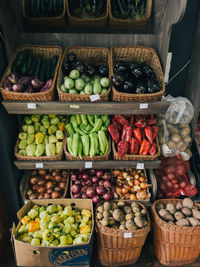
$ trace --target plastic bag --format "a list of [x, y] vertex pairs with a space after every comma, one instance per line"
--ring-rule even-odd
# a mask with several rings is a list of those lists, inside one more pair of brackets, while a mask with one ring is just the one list
[[188, 173], [190, 169], [190, 165], [188, 161], [183, 161], [181, 155], [176, 155], [178, 156], [168, 158], [162, 157], [161, 158], [161, 163], [158, 169], [154, 170], [155, 175], [157, 180], [158, 186], [157, 198], [176, 198], [181, 196], [182, 195], [191, 197], [197, 194], [198, 192], [197, 188], [189, 182], [188, 177]]

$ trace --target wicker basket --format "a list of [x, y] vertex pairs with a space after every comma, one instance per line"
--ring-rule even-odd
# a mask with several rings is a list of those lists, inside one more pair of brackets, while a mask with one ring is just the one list
[[107, 0], [105, 15], [104, 13], [102, 17], [94, 18], [80, 18], [72, 16], [70, 11], [69, 2], [68, 0], [67, 1], [67, 13], [69, 26], [67, 26], [71, 29], [85, 30], [89, 30], [93, 29], [97, 30], [102, 30], [106, 29], [108, 18], [109, 10], [108, 6], [108, 2]]
[[[56, 81], [58, 69], [60, 62], [62, 54], [62, 48], [57, 46], [44, 46], [30, 45], [26, 45], [24, 46], [19, 46], [15, 51], [4, 74], [0, 83], [0, 88], [2, 96], [4, 100], [23, 101], [28, 101], [26, 100], [35, 101], [50, 101], [54, 99], [54, 89]], [[58, 55], [59, 56], [58, 60], [53, 79], [52, 85], [49, 90], [45, 92], [33, 93], [24, 93], [9, 91], [3, 89], [3, 83], [6, 78], [9, 74], [10, 73], [12, 64], [17, 54], [26, 49], [30, 49], [34, 54], [35, 55], [41, 54], [44, 58], [50, 58], [54, 56], [54, 55]]]
[[26, 15], [25, 8], [25, 0], [22, 0], [23, 17], [24, 17], [26, 24], [32, 28], [36, 28], [44, 30], [45, 28], [45, 30], [50, 29], [48, 30], [57, 29], [64, 29], [66, 26], [66, 21], [65, 17], [66, 9], [66, 2], [67, 1], [63, 0], [63, 11], [61, 15], [60, 16], [50, 17], [30, 17]]
[[142, 18], [138, 18], [134, 20], [133, 19], [129, 19], [125, 20], [116, 18], [112, 15], [112, 11], [111, 0], [108, 0], [109, 4], [109, 27], [110, 29], [120, 31], [118, 30], [133, 31], [139, 31], [144, 30], [147, 26], [151, 15], [152, 7], [152, 0], [147, 0], [147, 5], [145, 14]]
[[[148, 225], [140, 230], [120, 230], [107, 227], [101, 225], [97, 219], [97, 216], [95, 216], [96, 223], [96, 227], [98, 246], [98, 253], [101, 264], [107, 266], [119, 266], [133, 264], [137, 261], [139, 257], [148, 233], [150, 230], [150, 220], [147, 212]], [[133, 237], [129, 238], [124, 238], [124, 233], [128, 233]], [[138, 203], [142, 208], [146, 209], [142, 204]], [[97, 207], [96, 212], [97, 214]]]
[[[92, 157], [88, 156], [82, 156], [82, 160], [85, 161], [99, 161], [108, 160], [111, 152], [111, 140], [109, 137], [109, 148], [107, 154], [100, 156], [96, 156]], [[81, 160], [78, 156], [76, 157], [72, 156], [67, 150], [66, 145], [67, 147], [67, 137], [64, 142], [64, 151], [66, 159], [67, 160], [73, 161], [76, 160], [80, 161]]]
[[[57, 90], [60, 102], [61, 101], [78, 102], [82, 102], [91, 101], [90, 99], [90, 95], [72, 94], [66, 93], [60, 90], [60, 87], [63, 81], [62, 66], [63, 61], [66, 60], [67, 54], [70, 53], [75, 53], [78, 59], [82, 61], [86, 64], [92, 63], [93, 62], [97, 62], [100, 64], [104, 64], [108, 65], [109, 69], [109, 78], [111, 78], [110, 73], [111, 73], [109, 51], [107, 48], [97, 47], [71, 47], [66, 49], [62, 58], [58, 74], [57, 85]], [[98, 101], [108, 101], [111, 88], [109, 88], [105, 94], [101, 95], [100, 96], [100, 100]]]
[[[159, 262], [164, 265], [171, 266], [175, 266], [189, 264], [195, 262], [199, 255], [200, 251], [200, 227], [187, 227], [172, 225], [162, 220], [157, 213], [156, 208], [157, 204], [165, 204], [170, 203], [177, 204], [178, 202], [182, 202], [182, 200], [174, 199], [164, 199], [155, 201], [152, 207], [152, 211], [154, 219], [155, 224], [154, 225], [154, 248], [156, 256]], [[200, 204], [196, 204], [196, 206], [200, 207]]]
[[160, 148], [157, 136], [156, 138], [157, 148], [157, 152], [154, 156], [150, 155], [135, 155], [127, 154], [122, 158], [120, 158], [117, 151], [116, 150], [114, 141], [112, 141], [112, 146], [113, 156], [114, 160], [139, 160], [137, 161], [146, 160], [156, 160], [160, 155]]
[[111, 77], [113, 74], [113, 69], [115, 62], [121, 60], [127, 62], [143, 60], [152, 67], [156, 75], [159, 84], [161, 88], [161, 91], [156, 93], [150, 94], [134, 94], [124, 93], [117, 91], [112, 85], [112, 94], [113, 92], [112, 99], [115, 101], [123, 101], [127, 102], [134, 101], [134, 102], [139, 101], [153, 101], [160, 100], [163, 95], [165, 91], [164, 77], [159, 59], [154, 49], [148, 47], [144, 47], [140, 46], [142, 47], [116, 47], [111, 49]]

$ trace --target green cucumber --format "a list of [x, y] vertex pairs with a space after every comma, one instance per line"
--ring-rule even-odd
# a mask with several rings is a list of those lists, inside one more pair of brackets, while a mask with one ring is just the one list
[[51, 59], [47, 59], [45, 62], [45, 80], [48, 80], [50, 77], [51, 63]]
[[26, 74], [29, 75], [29, 72], [32, 66], [34, 61], [34, 57], [32, 51], [27, 59], [27, 62], [25, 63], [26, 65]]
[[33, 76], [38, 78], [39, 76], [40, 71], [42, 63], [42, 57], [43, 56], [39, 55], [37, 57], [36, 67], [35, 65], [34, 75]]
[[40, 71], [39, 75], [39, 79], [42, 81], [45, 81], [45, 72], [46, 60], [44, 59], [43, 58]]

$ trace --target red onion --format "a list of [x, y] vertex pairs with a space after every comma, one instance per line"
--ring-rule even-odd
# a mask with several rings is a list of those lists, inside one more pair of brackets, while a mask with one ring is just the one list
[[86, 193], [87, 197], [92, 198], [95, 194], [95, 189], [91, 187], [89, 187], [88, 189], [87, 187]]
[[92, 198], [93, 203], [97, 204], [100, 200], [100, 199], [98, 195], [94, 195]]
[[96, 173], [96, 170], [92, 169], [91, 171], [90, 169], [90, 174], [93, 175], [97, 174]]
[[79, 185], [81, 184], [81, 181], [77, 180], [77, 182], [76, 180], [74, 184]]
[[82, 174], [84, 170], [82, 169], [78, 169], [78, 173], [81, 173]]
[[75, 184], [73, 186], [72, 184], [71, 191], [75, 194], [76, 194], [80, 192], [80, 188], [79, 185]]
[[89, 179], [89, 175], [85, 173], [82, 175], [82, 179], [84, 180], [88, 180]]
[[106, 192], [103, 196], [103, 198], [107, 201], [114, 199], [112, 198], [114, 197], [112, 192]]
[[71, 180], [74, 181], [78, 180], [77, 179], [77, 175], [73, 174], [71, 176]]
[[70, 175], [74, 175], [75, 173], [76, 172], [72, 171], [71, 170]]
[[82, 197], [83, 199], [87, 199], [88, 198], [86, 194], [84, 193], [83, 192]]
[[81, 194], [79, 193], [77, 193], [72, 196], [75, 198], [81, 198]]
[[37, 184], [38, 180], [38, 177], [34, 177], [34, 176], [30, 178], [30, 183], [33, 185]]
[[106, 180], [105, 182], [104, 180], [104, 187], [109, 188], [111, 189], [112, 187], [112, 185], [110, 181]]
[[97, 196], [98, 195], [103, 195], [104, 194], [106, 190], [105, 191], [105, 187], [101, 186], [97, 186], [96, 189]]
[[82, 179], [82, 174], [79, 174], [78, 177], [78, 179]]
[[106, 173], [101, 177], [105, 180], [111, 180], [112, 177], [111, 176], [109, 173]]
[[86, 184], [85, 181], [82, 181], [81, 184], [83, 186], [87, 185]]
[[92, 183], [89, 179], [88, 181], [87, 179], [86, 184], [88, 187], [93, 185], [92, 184]]
[[82, 194], [86, 192], [87, 186], [85, 186], [81, 188], [81, 192]]
[[182, 181], [180, 184], [180, 186], [181, 188], [185, 188], [187, 185], [185, 181]]
[[47, 189], [51, 189], [53, 186], [54, 185], [53, 182], [50, 181], [46, 183], [46, 187]]
[[91, 180], [93, 182], [91, 183], [98, 184], [99, 180], [98, 177], [94, 176], [93, 176]]
[[104, 184], [104, 180], [100, 180], [99, 183], [99, 185], [103, 186]]
[[61, 182], [62, 178], [60, 175], [56, 175], [54, 178], [56, 182]]
[[103, 174], [103, 171], [101, 170], [97, 170], [96, 172], [96, 176], [99, 178], [101, 178]]

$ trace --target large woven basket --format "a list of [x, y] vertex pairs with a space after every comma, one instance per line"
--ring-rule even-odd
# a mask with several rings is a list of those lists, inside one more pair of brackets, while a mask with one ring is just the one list
[[[136, 230], [122, 230], [106, 227], [99, 223], [95, 215], [96, 224], [96, 228], [98, 245], [98, 253], [101, 264], [107, 266], [120, 266], [134, 264], [138, 259], [140, 255], [141, 251], [151, 227], [150, 224], [150, 220], [147, 212], [148, 225], [142, 229]], [[128, 233], [133, 236], [130, 238], [124, 238], [124, 233]], [[141, 203], [137, 203], [143, 208], [146, 209]], [[96, 214], [97, 216], [97, 207], [96, 209]]]
[[[155, 201], [152, 207], [152, 211], [154, 219], [154, 248], [156, 256], [159, 262], [164, 265], [171, 266], [175, 266], [189, 264], [195, 262], [199, 255], [200, 251], [200, 226], [196, 227], [187, 227], [172, 225], [168, 223], [161, 219], [157, 213], [156, 208], [157, 204], [164, 204], [171, 203], [176, 204], [183, 201], [176, 199], [164, 199]], [[200, 207], [200, 204], [195, 203], [196, 206]]]
[[32, 28], [36, 28], [44, 30], [45, 28], [45, 30], [50, 29], [48, 30], [57, 29], [64, 29], [66, 26], [66, 21], [65, 17], [66, 9], [66, 2], [67, 1], [63, 0], [63, 10], [61, 15], [60, 16], [50, 17], [30, 17], [26, 14], [25, 7], [25, 0], [22, 0], [22, 11], [24, 19], [25, 19], [26, 25], [30, 26]]
[[131, 19], [124, 20], [122, 19], [115, 18], [112, 13], [112, 11], [111, 0], [108, 0], [109, 4], [109, 28], [113, 30], [118, 30], [133, 31], [137, 31], [144, 30], [147, 26], [151, 15], [152, 7], [152, 0], [147, 0], [147, 5], [145, 13], [143, 17], [141, 18], [136, 18], [135, 20]]
[[[60, 88], [63, 82], [63, 78], [62, 67], [63, 61], [65, 61], [68, 53], [75, 53], [77, 59], [82, 61], [86, 64], [93, 63], [103, 64], [108, 65], [109, 71], [109, 78], [111, 78], [110, 57], [109, 51], [107, 48], [97, 47], [70, 47], [65, 50], [65, 51], [63, 55], [59, 69], [57, 83], [57, 90], [60, 102], [61, 101], [78, 102], [82, 102], [91, 101], [90, 99], [90, 95], [72, 94], [66, 93], [60, 90]], [[108, 101], [111, 88], [109, 88], [105, 94], [101, 95], [100, 96], [100, 100], [98, 101]]]
[[[109, 137], [109, 147], [108, 151], [105, 155], [99, 156], [89, 157], [91, 156], [82, 156], [82, 160], [84, 161], [97, 161], [108, 160], [111, 152], [111, 140]], [[64, 151], [66, 159], [67, 160], [73, 161], [75, 160], [79, 160], [79, 161], [81, 160], [78, 156], [76, 157], [72, 156], [67, 150], [67, 138], [65, 138], [64, 145]]]
[[103, 16], [96, 18], [79, 18], [71, 15], [69, 4], [69, 2], [70, 1], [66, 0], [67, 4], [66, 3], [67, 7], [68, 25], [69, 24], [68, 26], [71, 30], [71, 28], [81, 30], [81, 29], [84, 30], [93, 29], [98, 30], [96, 29], [103, 30], [105, 29], [107, 25], [109, 9], [108, 5], [108, 1], [107, 1], [105, 13], [104, 12]]
[[[0, 88], [2, 96], [4, 100], [23, 101], [31, 100], [32, 101], [50, 101], [54, 99], [54, 89], [56, 81], [58, 69], [60, 62], [62, 54], [62, 48], [57, 46], [45, 46], [29, 45], [25, 45], [23, 46], [19, 46], [15, 51], [4, 74], [0, 83]], [[49, 90], [45, 92], [33, 93], [24, 93], [9, 91], [3, 89], [3, 83], [6, 78], [10, 73], [12, 64], [17, 54], [26, 49], [30, 49], [33, 53], [35, 55], [41, 54], [45, 59], [50, 58], [56, 55], [58, 55], [58, 61], [56, 66], [54, 75], [52, 83], [52, 85]]]
[[135, 155], [127, 154], [123, 156], [125, 157], [121, 158], [120, 158], [116, 149], [116, 147], [114, 141], [112, 141], [112, 147], [114, 160], [139, 160], [137, 161], [146, 160], [156, 160], [160, 155], [160, 148], [159, 144], [158, 139], [156, 136], [157, 152], [154, 156], [150, 155]]
[[150, 94], [135, 94], [123, 93], [116, 90], [114, 86], [112, 86], [112, 94], [113, 92], [112, 99], [115, 101], [123, 101], [127, 102], [134, 101], [134, 102], [138, 101], [142, 102], [143, 101], [153, 101], [160, 100], [163, 95], [165, 91], [164, 77], [159, 59], [157, 54], [155, 50], [151, 48], [147, 47], [137, 46], [139, 47], [116, 47], [111, 49], [111, 77], [113, 74], [113, 68], [116, 61], [120, 61], [121, 60], [126, 62], [129, 63], [133, 61], [138, 61], [139, 63], [142, 59], [144, 61], [152, 67], [156, 75], [161, 91], [156, 93]]

